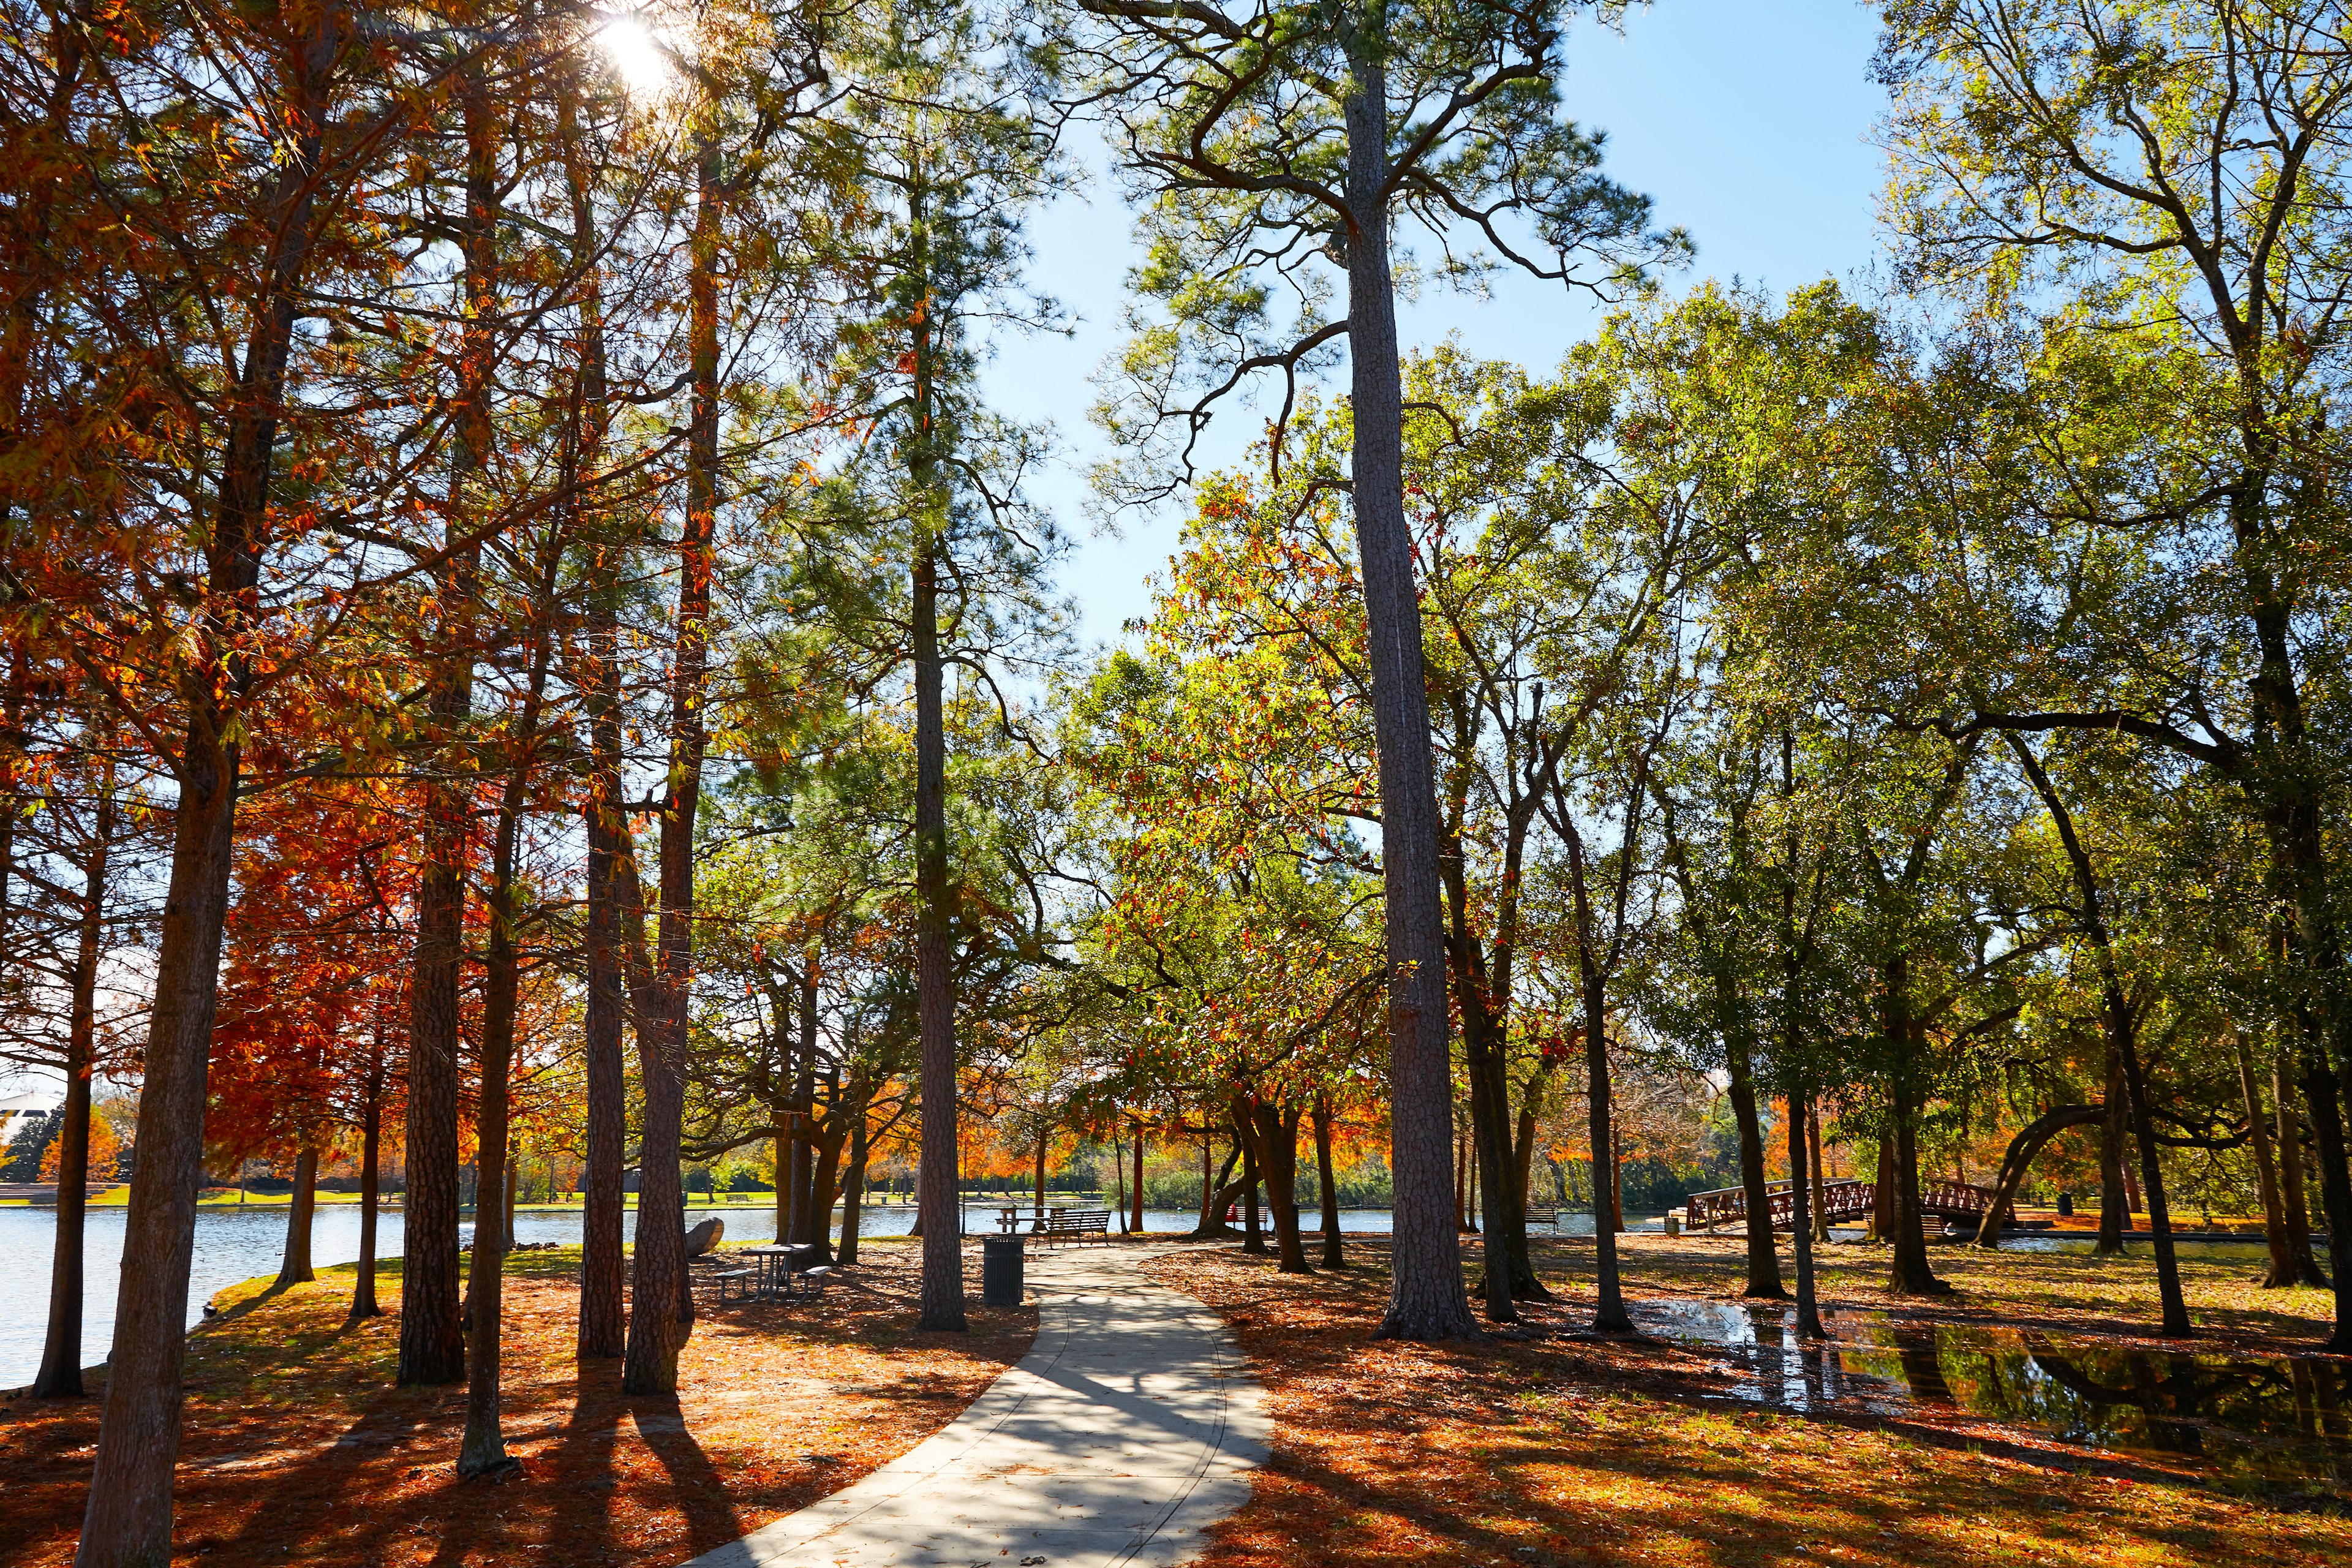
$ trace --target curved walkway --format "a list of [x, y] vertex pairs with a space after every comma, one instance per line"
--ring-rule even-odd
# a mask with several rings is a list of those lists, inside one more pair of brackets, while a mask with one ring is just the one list
[[1004, 1568], [1024, 1563], [1069, 1568], [1181, 1564], [1197, 1554], [1202, 1531], [1248, 1500], [1251, 1472], [1266, 1456], [1262, 1393], [1215, 1316], [1195, 1300], [1149, 1279], [1137, 1264], [1161, 1249], [1119, 1245], [1031, 1255], [1027, 1280], [1041, 1306], [1034, 1349], [946, 1427], [850, 1487], [694, 1560], [685, 1568]]

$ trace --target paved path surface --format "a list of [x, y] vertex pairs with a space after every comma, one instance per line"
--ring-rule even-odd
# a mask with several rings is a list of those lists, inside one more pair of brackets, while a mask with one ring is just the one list
[[1040, 1300], [1040, 1326], [1032, 1351], [943, 1430], [852, 1486], [692, 1562], [686, 1568], [1101, 1568], [1184, 1563], [1199, 1552], [1201, 1531], [1248, 1500], [1251, 1471], [1265, 1460], [1267, 1426], [1260, 1391], [1217, 1319], [1199, 1301], [1147, 1279], [1138, 1265], [1157, 1249], [1121, 1246], [1032, 1254], [1026, 1280]]

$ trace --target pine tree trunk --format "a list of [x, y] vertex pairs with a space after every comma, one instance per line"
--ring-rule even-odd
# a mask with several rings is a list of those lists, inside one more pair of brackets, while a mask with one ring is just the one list
[[[583, 1360], [619, 1357], [625, 1347], [624, 1178], [626, 1136], [620, 911], [614, 846], [622, 797], [617, 606], [622, 546], [606, 530], [580, 528], [589, 562], [584, 572], [584, 691], [588, 722], [589, 790], [583, 809], [586, 857], [583, 1058], [585, 1100], [581, 1300], [575, 1348]], [[582, 84], [575, 71], [562, 79], [558, 129], [572, 217], [572, 261], [581, 271], [579, 315], [578, 435], [571, 479], [575, 487], [592, 483], [601, 471], [605, 446], [608, 390], [593, 178], [578, 121]]]
[[443, 573], [441, 642], [431, 679], [428, 719], [444, 772], [428, 785], [412, 992], [411, 1051], [399, 1381], [403, 1385], [454, 1382], [466, 1375], [459, 1287], [457, 1178], [464, 904], [471, 794], [459, 744], [473, 702], [477, 546], [458, 549], [455, 543], [471, 524], [493, 437], [489, 406], [499, 283], [495, 129], [478, 60], [467, 67], [459, 94], [467, 143], [463, 244], [467, 323], [461, 334], [456, 427], [444, 536], [454, 551]]
[[1453, 1135], [1451, 1065], [1431, 740], [1420, 616], [1402, 479], [1402, 390], [1388, 236], [1390, 214], [1386, 42], [1375, 8], [1344, 21], [1351, 91], [1346, 102], [1348, 315], [1352, 399], [1352, 502], [1366, 607], [1382, 832], [1394, 1190], [1391, 1290], [1379, 1336], [1428, 1341], [1475, 1335], [1456, 1241], [1446, 1222], [1446, 1170]]
[[719, 476], [719, 275], [722, 199], [718, 150], [707, 132], [697, 132], [698, 190], [688, 280], [689, 374], [692, 420], [688, 436], [686, 518], [677, 546], [679, 583], [670, 684], [669, 752], [658, 841], [660, 901], [653, 1030], [639, 1027], [643, 1109], [639, 1198], [623, 1387], [629, 1394], [675, 1394], [678, 1354], [694, 1318], [684, 1244], [680, 1159], [686, 1051], [694, 958], [695, 829], [708, 738], [704, 718]]
[[1145, 1229], [1145, 1196], [1143, 1174], [1145, 1152], [1145, 1136], [1139, 1123], [1134, 1134], [1134, 1178], [1130, 1235], [1141, 1236]]

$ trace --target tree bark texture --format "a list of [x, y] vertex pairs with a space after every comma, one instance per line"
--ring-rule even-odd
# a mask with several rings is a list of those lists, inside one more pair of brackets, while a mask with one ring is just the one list
[[1394, 1187], [1391, 1290], [1379, 1335], [1421, 1341], [1475, 1335], [1458, 1247], [1448, 1221], [1448, 1166], [1453, 1139], [1451, 1063], [1438, 860], [1439, 848], [1422, 629], [1402, 479], [1402, 388], [1389, 243], [1389, 133], [1384, 38], [1375, 16], [1358, 16], [1347, 38], [1351, 91], [1344, 105], [1348, 160], [1346, 249], [1352, 418], [1352, 505], [1366, 606], [1381, 805], [1392, 1108], [1391, 1162]]
[[1295, 1195], [1297, 1174], [1297, 1141], [1300, 1112], [1296, 1107], [1285, 1108], [1266, 1100], [1252, 1104], [1236, 1104], [1237, 1121], [1250, 1131], [1264, 1179], [1274, 1222], [1279, 1273], [1312, 1273], [1306, 1258]]
[[[583, 1231], [577, 1354], [586, 1359], [619, 1358], [625, 1349], [624, 1222], [626, 1147], [622, 935], [615, 848], [623, 812], [621, 705], [618, 672], [618, 605], [622, 542], [608, 529], [581, 527], [589, 559], [584, 576], [584, 680], [588, 721], [589, 784], [583, 815], [586, 852], [583, 1052], [586, 1125], [582, 1180]], [[578, 121], [583, 85], [575, 72], [563, 79], [558, 124], [572, 218], [572, 261], [581, 270], [579, 397], [575, 486], [601, 469], [605, 443], [608, 390], [593, 178]]]
[[719, 482], [719, 279], [722, 194], [719, 153], [708, 132], [698, 132], [698, 200], [690, 248], [688, 332], [691, 423], [688, 437], [686, 515], [678, 543], [679, 586], [670, 680], [669, 752], [658, 839], [660, 907], [654, 995], [657, 1012], [650, 1042], [639, 1027], [644, 1103], [639, 1192], [630, 1317], [622, 1386], [630, 1394], [675, 1394], [677, 1359], [694, 1316], [685, 1254], [679, 1146], [694, 948], [695, 831], [708, 739], [704, 712]]
[[297, 1153], [286, 1236], [277, 1285], [282, 1287], [314, 1281], [316, 1278], [311, 1260], [319, 1156], [315, 1145], [306, 1138]]

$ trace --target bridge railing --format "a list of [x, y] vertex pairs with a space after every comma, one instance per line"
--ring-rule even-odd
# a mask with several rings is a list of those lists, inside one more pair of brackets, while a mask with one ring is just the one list
[[[1685, 1223], [1691, 1228], [1705, 1228], [1747, 1219], [1747, 1195], [1743, 1187], [1695, 1193], [1686, 1200]], [[1866, 1218], [1872, 1211], [1874, 1193], [1871, 1183], [1849, 1178], [1822, 1183], [1822, 1199], [1826, 1216], [1832, 1222]], [[1792, 1229], [1795, 1224], [1795, 1195], [1792, 1183], [1781, 1181], [1766, 1184], [1773, 1228]]]

